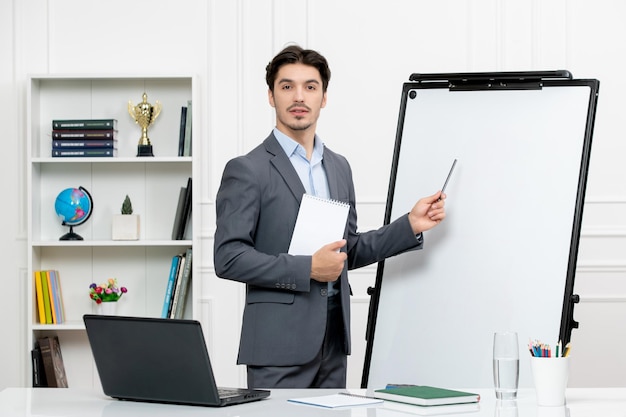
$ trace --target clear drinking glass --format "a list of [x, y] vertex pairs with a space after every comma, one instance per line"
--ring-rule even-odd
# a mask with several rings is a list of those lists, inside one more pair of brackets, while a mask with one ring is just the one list
[[494, 332], [493, 349], [493, 370], [495, 391], [497, 399], [516, 399], [519, 379], [519, 348], [517, 332]]

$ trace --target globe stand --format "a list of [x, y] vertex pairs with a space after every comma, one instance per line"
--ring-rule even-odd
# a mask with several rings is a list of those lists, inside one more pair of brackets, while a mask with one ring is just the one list
[[73, 226], [70, 225], [69, 228], [70, 228], [69, 232], [61, 236], [59, 240], [63, 241], [80, 240], [84, 240], [83, 237], [79, 235], [73, 231]]
[[55, 210], [57, 214], [62, 220], [61, 225], [69, 227], [69, 232], [60, 237], [59, 240], [64, 241], [83, 241], [83, 237], [74, 232], [73, 227], [83, 224], [91, 217], [93, 210], [93, 200], [90, 193], [84, 187], [80, 186], [77, 188], [68, 188], [59, 193], [55, 202]]

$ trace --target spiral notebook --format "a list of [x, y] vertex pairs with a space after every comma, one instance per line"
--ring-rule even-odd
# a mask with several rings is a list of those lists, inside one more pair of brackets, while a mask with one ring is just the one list
[[302, 199], [297, 218], [288, 253], [292, 255], [311, 255], [325, 245], [342, 239], [345, 231], [349, 210], [349, 204], [335, 200], [322, 198], [308, 194], [304, 194]]

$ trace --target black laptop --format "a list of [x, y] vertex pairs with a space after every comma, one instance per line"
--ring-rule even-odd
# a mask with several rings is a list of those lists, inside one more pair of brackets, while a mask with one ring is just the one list
[[200, 322], [193, 320], [91, 315], [82, 316], [104, 393], [111, 397], [122, 400], [126, 400], [206, 406], [223, 406], [259, 400], [269, 396], [271, 391], [236, 388], [217, 388]]

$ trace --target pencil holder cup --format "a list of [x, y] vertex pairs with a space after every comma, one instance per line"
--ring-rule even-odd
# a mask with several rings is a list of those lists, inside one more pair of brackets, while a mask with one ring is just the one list
[[536, 394], [537, 406], [565, 406], [565, 392], [567, 385], [569, 374], [569, 357], [531, 357], [531, 368]]

